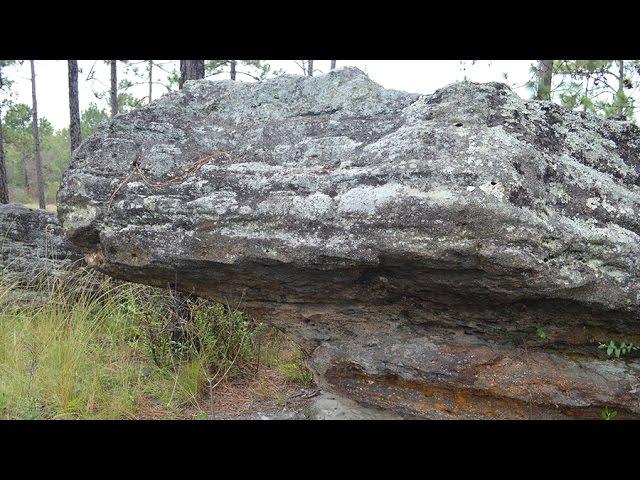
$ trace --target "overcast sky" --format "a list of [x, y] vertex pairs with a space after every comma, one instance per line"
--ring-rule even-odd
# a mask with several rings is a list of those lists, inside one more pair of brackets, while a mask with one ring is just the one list
[[[508, 75], [506, 82], [514, 87], [521, 97], [530, 98], [530, 92], [523, 86], [530, 78], [529, 69], [534, 60], [501, 61], [478, 61], [473, 65], [455, 60], [428, 61], [424, 60], [372, 60], [368, 61], [354, 60], [338, 60], [338, 67], [349, 65], [355, 66], [366, 72], [371, 79], [387, 88], [403, 90], [415, 93], [430, 93], [448, 84], [463, 80], [466, 75], [469, 80], [477, 82], [500, 81], [505, 82], [504, 73]], [[68, 73], [66, 60], [40, 60], [35, 62], [38, 105], [39, 115], [47, 118], [57, 128], [67, 127], [69, 123], [68, 92]], [[81, 70], [80, 78], [80, 107], [83, 111], [91, 102], [95, 102], [107, 110], [107, 103], [96, 99], [92, 90], [107, 90], [109, 85], [109, 67], [103, 61], [83, 60], [78, 62]], [[14, 100], [31, 105], [30, 65], [25, 61], [22, 66], [12, 68], [5, 73], [16, 82], [12, 89], [15, 93]], [[289, 73], [302, 74], [301, 68], [292, 60], [267, 60], [276, 69], [281, 69]], [[330, 64], [329, 60], [314, 60], [316, 75], [328, 72]], [[142, 84], [131, 91], [135, 96], [144, 97], [147, 93], [148, 87]], [[159, 85], [154, 85], [154, 99], [167, 91]], [[96, 80], [92, 82], [83, 81], [93, 68]], [[161, 81], [168, 75], [158, 69], [153, 69]], [[211, 79], [225, 78], [225, 74]]]

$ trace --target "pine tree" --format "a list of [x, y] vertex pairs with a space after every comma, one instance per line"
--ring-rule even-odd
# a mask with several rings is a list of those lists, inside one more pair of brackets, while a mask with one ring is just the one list
[[242, 76], [250, 78], [257, 81], [261, 81], [267, 78], [271, 75], [276, 75], [284, 73], [281, 69], [273, 70], [270, 64], [263, 60], [207, 60], [204, 65], [205, 67], [205, 73], [204, 78], [214, 77], [228, 72], [229, 76], [232, 80], [236, 80]]
[[77, 60], [68, 60], [69, 88], [70, 129], [70, 137], [71, 153], [80, 145], [81, 141], [80, 116], [79, 109], [78, 78], [78, 64]]
[[32, 91], [32, 101], [33, 131], [34, 147], [35, 155], [36, 175], [38, 187], [38, 195], [39, 207], [42, 209], [46, 209], [45, 196], [45, 189], [44, 178], [42, 168], [42, 164], [40, 140], [37, 109], [36, 83], [35, 72], [35, 67], [34, 60], [30, 60]]
[[313, 75], [314, 68], [313, 67], [313, 60], [307, 60], [307, 76], [312, 77]]
[[[180, 78], [175, 69], [168, 70], [167, 65], [174, 64], [174, 61], [143, 60], [139, 61], [123, 60], [109, 60], [111, 68], [111, 82], [109, 92], [94, 90], [95, 98], [102, 99], [109, 95], [109, 103], [112, 117], [121, 112], [126, 112], [150, 103], [154, 98], [154, 87], [158, 85], [163, 86], [167, 91], [171, 91], [175, 85], [179, 84]], [[145, 85], [147, 94], [140, 98], [131, 94], [128, 90], [135, 86]], [[167, 72], [168, 76], [165, 81], [159, 81], [157, 71]], [[125, 68], [118, 77], [117, 64], [123, 64]], [[132, 73], [133, 79], [128, 75]]]
[[330, 70], [335, 70], [336, 68], [336, 60], [332, 60], [329, 62], [331, 62], [330, 66]]
[[23, 187], [26, 192], [30, 191], [29, 177], [28, 172], [28, 159], [33, 153], [33, 138], [32, 117], [31, 109], [28, 105], [19, 103], [11, 103], [5, 112], [3, 136], [4, 144], [13, 146], [17, 152], [22, 162]]
[[640, 82], [640, 61], [636, 60], [555, 60], [553, 68], [554, 78], [558, 79], [554, 94], [561, 104], [567, 108], [578, 109], [612, 118], [627, 119], [633, 118], [634, 104], [634, 98], [626, 93], [635, 88]]

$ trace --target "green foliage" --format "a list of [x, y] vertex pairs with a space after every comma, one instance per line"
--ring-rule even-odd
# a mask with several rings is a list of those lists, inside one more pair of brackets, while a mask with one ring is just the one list
[[132, 94], [125, 92], [118, 94], [118, 113], [126, 113], [131, 111], [144, 105], [144, 99], [135, 98]]
[[205, 77], [215, 76], [223, 73], [225, 67], [228, 65], [229, 61], [227, 60], [205, 60]]
[[[25, 104], [8, 102], [3, 114], [3, 135], [8, 175], [8, 181], [11, 192], [11, 200], [21, 203], [33, 203], [36, 193], [33, 182], [35, 178], [34, 161], [34, 150], [31, 107]], [[55, 196], [60, 180], [70, 161], [70, 152], [69, 129], [65, 128], [56, 131], [47, 118], [43, 117], [39, 119], [40, 127], [41, 149], [46, 190], [45, 196], [47, 203], [55, 203]], [[109, 119], [105, 111], [98, 108], [95, 103], [91, 103], [81, 114], [81, 133], [83, 139], [92, 134], [100, 123]], [[29, 183], [31, 188], [26, 188], [25, 181], [25, 166]]]
[[129, 306], [129, 308], [138, 309], [139, 325], [143, 334], [144, 344], [155, 364], [162, 369], [182, 361], [190, 362], [196, 361], [205, 367], [227, 372], [234, 375], [235, 360], [250, 360], [254, 354], [254, 338], [257, 331], [244, 314], [238, 311], [232, 311], [222, 305], [200, 299], [188, 302], [194, 320], [184, 326], [186, 342], [178, 343], [172, 339], [171, 324], [173, 316], [171, 296], [159, 290], [144, 306]]
[[83, 140], [94, 133], [98, 126], [102, 123], [109, 120], [110, 118], [109, 114], [104, 109], [100, 109], [96, 103], [92, 102], [81, 114], [81, 136]]
[[9, 78], [8, 78], [5, 72], [6, 68], [11, 66], [17, 64], [21, 63], [21, 61], [11, 60], [0, 60], [0, 96], [0, 109], [4, 109], [5, 106], [10, 102], [11, 92], [11, 86], [14, 82]]
[[615, 341], [611, 340], [607, 343], [603, 343], [599, 344], [599, 349], [605, 349], [608, 356], [615, 356], [617, 359], [632, 352], [640, 349], [640, 347], [635, 345], [632, 343], [628, 343], [623, 342], [618, 345]]
[[535, 328], [537, 336], [541, 339], [546, 339], [546, 334], [540, 325], [536, 325]]
[[[34, 188], [28, 188], [25, 184], [25, 168], [26, 166], [27, 179], [31, 185], [35, 175], [33, 160], [34, 154], [31, 107], [25, 104], [15, 103], [8, 103], [4, 116], [2, 125], [8, 175], [8, 181], [11, 192], [11, 200], [29, 204], [33, 201], [36, 193]], [[56, 131], [46, 117], [41, 117], [40, 122], [41, 151], [43, 162], [43, 171], [45, 179], [46, 192], [45, 196], [48, 203], [54, 203], [56, 191], [63, 172], [67, 168], [70, 156], [69, 138], [68, 129]]]
[[278, 366], [278, 370], [288, 381], [305, 385], [312, 385], [314, 378], [312, 372], [299, 361], [294, 362], [288, 362], [282, 363]]
[[284, 339], [272, 343], [262, 350], [261, 361], [269, 368], [273, 368], [279, 372], [288, 382], [297, 383], [304, 385], [312, 385], [314, 378], [313, 374], [305, 365], [303, 359], [303, 353], [300, 347]]
[[606, 405], [601, 412], [601, 416], [603, 420], [611, 420], [616, 418], [618, 414], [618, 412], [614, 410], [610, 410]]
[[264, 326], [254, 323], [242, 313], [219, 304], [201, 299], [190, 303], [194, 321], [187, 328], [189, 342], [173, 345], [169, 325], [172, 301], [169, 292], [140, 285], [115, 282], [94, 273], [80, 273], [67, 280], [20, 287], [45, 296], [43, 301], [18, 307], [10, 303], [10, 293], [17, 288], [9, 274], [0, 272], [0, 418], [139, 418], [144, 405], [151, 404], [165, 417], [176, 417], [185, 409], [195, 410], [188, 418], [206, 419], [213, 409], [203, 404], [220, 384], [235, 378], [257, 375], [257, 366], [270, 364], [282, 368], [287, 381], [304, 383], [311, 382], [310, 373], [302, 367], [300, 350], [282, 349], [279, 343], [264, 336]]
[[[638, 84], [640, 80], [640, 62], [636, 60], [555, 60], [553, 64], [553, 86], [551, 92], [553, 100], [568, 108], [589, 112], [608, 117], [624, 118], [632, 120], [635, 106], [631, 92]], [[534, 94], [537, 88], [537, 80], [535, 76], [538, 67], [532, 64], [531, 71], [532, 79], [526, 84]]]
[[[142, 366], [125, 361], [130, 354], [130, 320], [120, 315], [118, 306], [119, 296], [118, 289], [113, 289], [101, 299], [84, 294], [72, 300], [57, 287], [51, 286], [50, 300], [44, 304], [18, 308], [12, 307], [4, 302], [0, 303], [0, 390], [5, 401], [3, 416], [7, 418], [132, 418], [136, 408], [132, 393], [143, 377]], [[0, 298], [6, 299], [9, 286], [5, 283], [0, 290]]]
[[[273, 70], [270, 64], [262, 60], [236, 60], [236, 72], [238, 80], [247, 79], [251, 79], [259, 81], [267, 79], [271, 76], [283, 73], [281, 70]], [[207, 60], [205, 63], [205, 78], [219, 75], [223, 73], [229, 73], [230, 60]]]

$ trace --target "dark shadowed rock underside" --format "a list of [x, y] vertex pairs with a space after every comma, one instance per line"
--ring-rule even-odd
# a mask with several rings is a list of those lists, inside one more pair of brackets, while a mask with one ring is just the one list
[[596, 346], [611, 339], [640, 342], [640, 216], [640, 133], [634, 125], [570, 111], [548, 102], [524, 101], [503, 84], [455, 84], [425, 96], [383, 89], [355, 68], [347, 68], [317, 77], [284, 76], [258, 83], [199, 81], [102, 126], [77, 149], [59, 190], [59, 217], [68, 238], [83, 250], [90, 265], [118, 278], [156, 285], [177, 284], [179, 288], [235, 305], [290, 332], [310, 353], [310, 362], [324, 388], [409, 416], [437, 418], [539, 418], [596, 417], [605, 405], [624, 416], [640, 416], [640, 363], [635, 354], [612, 361]]

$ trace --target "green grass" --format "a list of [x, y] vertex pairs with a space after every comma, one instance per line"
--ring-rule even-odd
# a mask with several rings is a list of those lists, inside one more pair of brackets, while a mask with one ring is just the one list
[[146, 416], [141, 410], [151, 404], [159, 416], [166, 418], [184, 416], [184, 411], [207, 412], [215, 389], [224, 382], [248, 375], [255, 375], [259, 365], [277, 368], [289, 382], [312, 383], [312, 376], [303, 364], [300, 349], [282, 349], [273, 342], [265, 341], [264, 328], [249, 319], [243, 313], [213, 302], [200, 299], [190, 304], [194, 319], [187, 329], [189, 341], [178, 343], [173, 341], [168, 327], [172, 305], [170, 292], [134, 284], [118, 283], [100, 276], [83, 274], [61, 283], [25, 287], [47, 292], [47, 300], [17, 307], [9, 301], [11, 291], [17, 288], [6, 274], [0, 276], [0, 418], [39, 419], [132, 419]]

